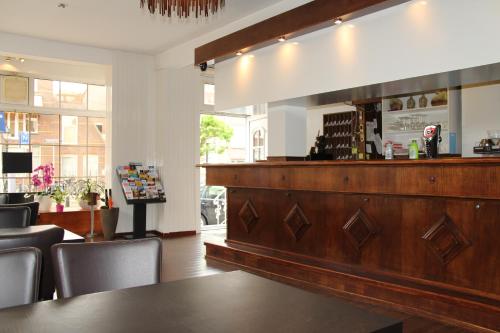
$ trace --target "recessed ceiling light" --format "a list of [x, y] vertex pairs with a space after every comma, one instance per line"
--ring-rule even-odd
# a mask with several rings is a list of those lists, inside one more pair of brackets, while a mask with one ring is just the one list
[[281, 36], [278, 40], [280, 42], [285, 42], [286, 41], [286, 37], [285, 36]]
[[58, 3], [57, 7], [63, 9], [67, 8], [68, 6], [68, 4], [64, 3], [60, 2], [62, 3]]
[[22, 64], [23, 62], [24, 64], [25, 60], [24, 58], [20, 58], [19, 60]]
[[9, 62], [13, 60], [11, 57], [6, 57], [5, 60], [7, 62]]
[[243, 53], [240, 51], [239, 50], [236, 54], [237, 56], [241, 56]]
[[334, 24], [336, 25], [340, 25], [343, 21], [342, 18], [337, 18], [334, 20]]

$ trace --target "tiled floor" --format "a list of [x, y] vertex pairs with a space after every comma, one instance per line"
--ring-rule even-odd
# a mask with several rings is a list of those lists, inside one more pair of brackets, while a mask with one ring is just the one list
[[[200, 235], [188, 237], [163, 240], [163, 257], [162, 280], [169, 281], [202, 276], [221, 273], [238, 269], [229, 265], [212, 262], [208, 263], [205, 259], [205, 249], [203, 242], [209, 239], [225, 237], [225, 230], [214, 230], [205, 232]], [[404, 323], [404, 333], [467, 333], [472, 331], [470, 331], [442, 324], [432, 320], [406, 314], [377, 306], [362, 304], [353, 301], [353, 303], [374, 311], [403, 319]]]

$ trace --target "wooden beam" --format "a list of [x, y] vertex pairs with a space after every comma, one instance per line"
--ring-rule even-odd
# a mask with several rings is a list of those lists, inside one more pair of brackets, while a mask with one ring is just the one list
[[316, 0], [298, 7], [248, 27], [225, 36], [195, 49], [195, 65], [212, 60], [221, 61], [233, 56], [239, 50], [248, 51], [264, 47], [277, 42], [278, 38], [282, 36], [289, 38], [295, 37], [333, 24], [333, 19], [341, 17], [345, 20], [351, 19], [365, 15], [393, 6], [409, 1], [410, 0]]

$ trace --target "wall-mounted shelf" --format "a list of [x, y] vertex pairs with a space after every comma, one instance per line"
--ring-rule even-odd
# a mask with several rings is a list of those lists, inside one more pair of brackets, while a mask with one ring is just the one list
[[435, 106], [422, 108], [406, 109], [395, 111], [389, 111], [385, 112], [389, 115], [392, 115], [397, 116], [409, 114], [423, 114], [431, 112], [447, 112], [448, 110], [448, 106], [446, 105], [442, 105], [440, 106]]

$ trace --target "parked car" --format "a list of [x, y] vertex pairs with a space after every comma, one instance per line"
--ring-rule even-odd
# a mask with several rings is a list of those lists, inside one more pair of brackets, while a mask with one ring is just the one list
[[204, 186], [201, 190], [201, 194], [200, 198], [201, 204], [201, 225], [210, 225], [225, 224], [226, 218], [226, 190], [224, 187], [216, 186]]

